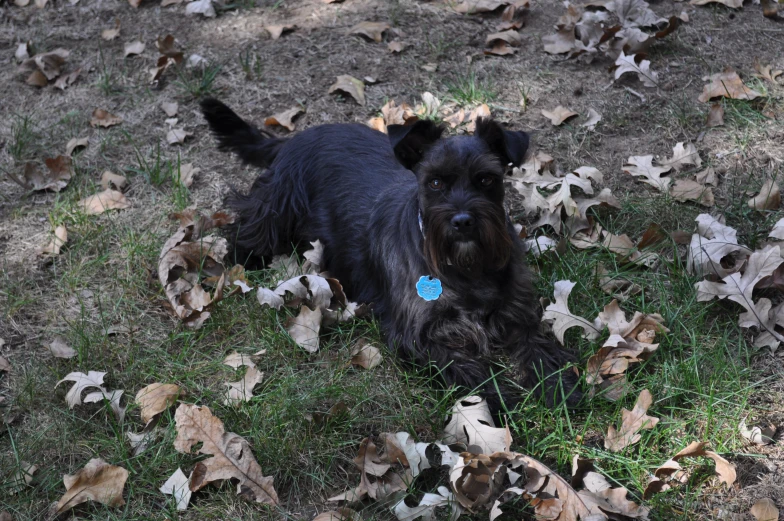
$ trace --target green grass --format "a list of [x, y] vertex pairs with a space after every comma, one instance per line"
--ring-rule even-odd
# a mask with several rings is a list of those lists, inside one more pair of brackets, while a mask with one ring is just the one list
[[470, 73], [458, 77], [451, 81], [447, 82], [445, 86], [447, 92], [448, 98], [463, 106], [473, 106], [478, 104], [490, 102], [496, 98], [497, 94], [497, 89], [489, 77], [479, 79], [473, 71], [468, 72]]
[[177, 74], [178, 80], [173, 83], [180, 90], [183, 95], [196, 99], [216, 93], [214, 83], [222, 69], [221, 65], [215, 64], [214, 65], [196, 66], [191, 68], [181, 67], [177, 68]]

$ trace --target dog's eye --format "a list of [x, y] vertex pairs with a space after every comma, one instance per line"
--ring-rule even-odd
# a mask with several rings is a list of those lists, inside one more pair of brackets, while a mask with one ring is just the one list
[[428, 185], [431, 189], [436, 190], [441, 190], [443, 187], [443, 183], [440, 179], [436, 178], [429, 181]]
[[481, 185], [484, 187], [488, 187], [492, 185], [495, 181], [495, 178], [491, 176], [483, 176], [480, 180]]

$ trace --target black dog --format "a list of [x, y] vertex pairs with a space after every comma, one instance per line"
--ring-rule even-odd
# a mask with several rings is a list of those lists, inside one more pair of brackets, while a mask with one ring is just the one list
[[269, 169], [258, 177], [247, 195], [235, 194], [229, 197], [229, 205], [238, 215], [235, 238], [238, 255], [268, 256], [291, 252], [294, 246], [319, 239], [324, 244], [323, 267], [341, 282], [349, 299], [372, 304], [390, 346], [421, 367], [433, 362], [448, 383], [479, 390], [497, 411], [503, 401], [510, 410], [521, 396], [515, 387], [495, 380], [494, 362], [507, 358], [516, 367], [525, 386], [538, 388], [550, 405], [566, 400], [570, 405], [579, 401], [575, 374], [570, 369], [557, 373], [572, 357], [540, 331], [539, 305], [524, 260], [524, 248], [505, 212], [503, 178], [506, 165], [521, 163], [529, 143], [527, 133], [505, 131], [493, 120], [478, 120], [474, 136], [441, 138], [442, 128], [424, 120], [410, 126], [390, 126], [388, 136], [360, 124], [321, 125], [304, 131], [290, 139], [275, 138], [247, 124], [223, 104], [211, 98], [202, 102], [203, 112], [222, 149], [233, 151], [246, 163]]

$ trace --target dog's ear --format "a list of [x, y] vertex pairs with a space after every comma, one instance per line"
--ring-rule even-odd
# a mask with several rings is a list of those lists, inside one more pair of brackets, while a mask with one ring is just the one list
[[489, 118], [478, 118], [476, 124], [475, 135], [486, 143], [493, 153], [497, 154], [505, 165], [510, 163], [518, 167], [523, 161], [529, 145], [529, 135], [521, 131], [504, 131], [500, 124]]
[[391, 125], [387, 126], [387, 131], [390, 143], [399, 162], [407, 169], [412, 169], [423, 157], [425, 153], [435, 142], [439, 140], [445, 128], [428, 120], [420, 120], [411, 125]]

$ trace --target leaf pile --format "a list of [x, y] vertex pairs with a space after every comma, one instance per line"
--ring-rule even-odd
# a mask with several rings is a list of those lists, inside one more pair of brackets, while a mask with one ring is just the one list
[[[774, 289], [780, 296], [784, 288], [781, 284], [784, 279], [784, 261], [781, 244], [770, 244], [753, 252], [737, 242], [737, 231], [706, 213], [697, 217], [698, 228], [691, 240], [687, 267], [692, 274], [703, 275], [705, 279], [695, 284], [698, 301], [727, 300], [737, 303], [745, 310], [739, 317], [739, 326], [745, 328], [756, 328], [759, 332], [754, 341], [754, 347], [766, 346], [775, 351], [784, 339], [784, 303], [774, 306], [772, 300], [765, 297], [754, 300], [753, 295], [755, 288]], [[775, 226], [770, 236], [778, 235]]]
[[550, 54], [566, 55], [567, 59], [581, 58], [589, 63], [599, 56], [605, 56], [612, 61], [615, 81], [627, 73], [635, 74], [646, 87], [658, 87], [658, 74], [650, 68], [651, 62], [646, 59], [647, 52], [654, 43], [676, 30], [683, 21], [680, 17], [672, 16], [668, 19], [659, 17], [650, 8], [648, 3], [643, 0], [596, 0], [583, 4], [565, 3], [566, 11], [559, 19], [555, 27], [556, 33], [543, 37], [544, 51]]

